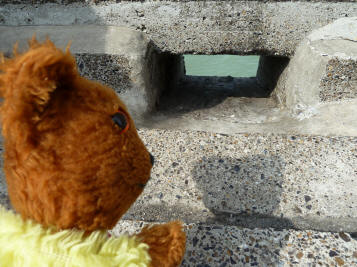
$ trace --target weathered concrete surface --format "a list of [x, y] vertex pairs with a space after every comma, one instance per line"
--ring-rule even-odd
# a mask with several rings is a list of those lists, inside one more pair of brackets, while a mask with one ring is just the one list
[[143, 194], [125, 216], [125, 219], [151, 221], [166, 221], [178, 218], [189, 223], [196, 222], [215, 223], [253, 228], [260, 227], [311, 229], [326, 231], [338, 231], [357, 232], [357, 195], [355, 189], [357, 185], [357, 162], [356, 153], [357, 141], [356, 137], [328, 137], [295, 135], [255, 134], [223, 135], [203, 132], [158, 130], [152, 130], [140, 130], [140, 135], [156, 160], [152, 173], [152, 177]]
[[[226, 226], [214, 224], [193, 224], [185, 224], [185, 230], [187, 234], [187, 242], [186, 253], [181, 267], [192, 266], [218, 267], [239, 266], [320, 266], [357, 266], [357, 236], [342, 232], [340, 233], [328, 233], [313, 231], [296, 231], [291, 229], [279, 231], [271, 229], [262, 229], [258, 228], [252, 229], [240, 228], [232, 226]], [[113, 235], [118, 235], [124, 232], [134, 233], [141, 229], [146, 222], [122, 220], [113, 230]]]
[[[342, 2], [322, 1], [318, 2], [304, 1], [282, 1], [171, 1], [121, 1], [117, 3], [110, 1], [61, 1], [60, 3], [74, 2], [67, 4], [59, 4], [53, 3], [43, 4], [31, 4], [27, 0], [26, 4], [2, 4], [0, 8], [0, 25], [54, 25], [93, 24], [126, 26], [146, 32], [160, 50], [179, 54], [188, 53], [217, 54], [223, 53], [272, 55], [289, 56], [293, 54], [297, 45], [310, 31], [326, 25], [339, 18], [357, 16], [357, 5], [353, 2]], [[96, 39], [90, 35], [89, 39]], [[45, 1], [37, 1], [37, 3], [42, 3]]]
[[[57, 46], [65, 48], [70, 40], [71, 42], [71, 52], [76, 55], [78, 66], [81, 74], [91, 79], [100, 81], [112, 87], [120, 96], [127, 105], [134, 118], [139, 120], [144, 114], [153, 110], [160, 93], [165, 87], [168, 82], [165, 78], [173, 65], [182, 64], [173, 56], [168, 56], [158, 53], [144, 33], [128, 29], [123, 27], [109, 26], [81, 25], [74, 25], [72, 26], [22, 26], [16, 27], [0, 26], [0, 50], [7, 55], [11, 54], [12, 48], [16, 41], [19, 41], [19, 50], [24, 51], [27, 47], [27, 41], [36, 33], [38, 40], [43, 40], [48, 36]], [[177, 75], [181, 74], [177, 70]]]
[[290, 61], [289, 65], [284, 72], [281, 77], [275, 92], [275, 95], [281, 104], [285, 105], [296, 115], [310, 117], [312, 109], [317, 109], [320, 104], [327, 103], [340, 102], [342, 107], [344, 100], [357, 99], [357, 17], [354, 18], [344, 18], [313, 32], [299, 45], [294, 56]]

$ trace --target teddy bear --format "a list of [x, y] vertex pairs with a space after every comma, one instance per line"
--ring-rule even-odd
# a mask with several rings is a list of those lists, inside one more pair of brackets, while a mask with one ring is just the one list
[[179, 266], [184, 256], [186, 239], [181, 223], [176, 221], [145, 227], [139, 234], [116, 237], [108, 236], [107, 230], [112, 229], [142, 192], [149, 179], [154, 160], [139, 137], [133, 120], [130, 116], [127, 108], [111, 88], [80, 76], [75, 59], [71, 54], [68, 47], [63, 50], [58, 48], [48, 39], [41, 43], [34, 37], [29, 42], [29, 51], [18, 53], [15, 44], [12, 58], [1, 57], [0, 70], [0, 94], [3, 99], [0, 109], [4, 147], [4, 169], [10, 201], [15, 213], [2, 207], [0, 211], [0, 266], [12, 267], [49, 266], [139, 266], [165, 267]]

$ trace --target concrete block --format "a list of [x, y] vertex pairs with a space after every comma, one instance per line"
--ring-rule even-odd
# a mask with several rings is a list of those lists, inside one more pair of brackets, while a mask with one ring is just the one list
[[154, 109], [159, 96], [162, 90], [166, 88], [168, 82], [169, 72], [181, 61], [174, 56], [158, 52], [144, 33], [126, 28], [122, 27], [110, 26], [78, 25], [76, 26], [22, 26], [16, 27], [0, 26], [0, 50], [9, 55], [15, 42], [19, 40], [19, 50], [22, 51], [27, 48], [27, 41], [35, 34], [39, 40], [43, 40], [47, 36], [59, 47], [66, 47], [67, 43], [71, 40], [71, 51], [76, 57], [79, 70], [81, 74], [91, 79], [100, 81], [112, 87], [127, 105], [133, 117], [138, 121], [142, 119], [146, 114]]
[[302, 117], [313, 115], [316, 108], [321, 105], [346, 102], [357, 98], [357, 17], [353, 18], [344, 18], [336, 21], [311, 33], [299, 46], [296, 51], [294, 56], [290, 61], [289, 65], [282, 75], [276, 89], [275, 96], [281, 104], [285, 105], [295, 114]]

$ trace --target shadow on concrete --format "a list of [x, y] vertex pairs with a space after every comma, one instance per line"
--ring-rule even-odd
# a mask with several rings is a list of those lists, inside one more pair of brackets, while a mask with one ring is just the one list
[[225, 101], [228, 97], [234, 97], [265, 98], [269, 97], [269, 93], [262, 87], [259, 84], [256, 77], [247, 78], [221, 77], [184, 76], [173, 89], [164, 91], [160, 99], [160, 105], [156, 108], [160, 112], [178, 114], [187, 113], [192, 111], [210, 108], [214, 107]]
[[258, 69], [257, 72], [257, 80], [260, 86], [264, 88], [268, 94], [271, 94], [275, 88], [281, 75], [288, 65], [290, 61], [289, 57], [279, 56], [260, 56]]
[[241, 158], [223, 158], [215, 157], [209, 158], [203, 157], [201, 161], [196, 164], [192, 171], [192, 175], [197, 187], [202, 193], [204, 205], [215, 215], [215, 221], [229, 225], [236, 225], [250, 228], [261, 227], [272, 227], [278, 229], [293, 228], [293, 224], [288, 220], [280, 218], [279, 205], [282, 200], [284, 167], [285, 163], [278, 155], [274, 155], [267, 153], [253, 156]]

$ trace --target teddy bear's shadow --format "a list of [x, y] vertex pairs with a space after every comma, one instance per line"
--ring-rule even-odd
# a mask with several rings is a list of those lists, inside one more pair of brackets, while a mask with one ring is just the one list
[[192, 177], [198, 189], [202, 194], [202, 200], [207, 208], [216, 216], [216, 221], [231, 225], [238, 225], [251, 228], [258, 227], [290, 228], [293, 225], [288, 220], [280, 218], [280, 202], [282, 201], [284, 172], [285, 162], [277, 155], [271, 155], [267, 153], [255, 155], [250, 157], [238, 158], [203, 157], [192, 170]]

